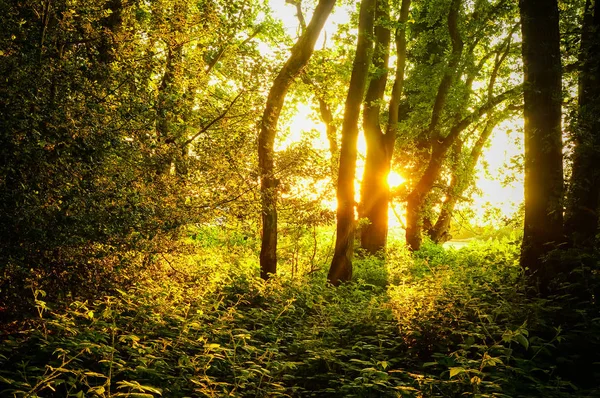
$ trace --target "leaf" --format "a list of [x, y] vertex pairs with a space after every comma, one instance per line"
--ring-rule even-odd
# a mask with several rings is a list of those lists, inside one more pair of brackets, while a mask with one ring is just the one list
[[[125, 388], [130, 388], [137, 391], [151, 392], [155, 394], [162, 395], [162, 390], [155, 387], [151, 386], [142, 385], [137, 382], [133, 381], [132, 382], [126, 381], [117, 382], [118, 389]], [[128, 393], [132, 396], [153, 396], [149, 394], [141, 394], [135, 395], [132, 393]]]
[[86, 376], [94, 377], [107, 378], [107, 376], [103, 374], [95, 372], [89, 371], [88, 371], [84, 373]]
[[105, 393], [105, 389], [103, 386], [100, 386], [96, 387], [90, 388], [90, 390], [88, 390], [88, 394], [93, 393], [101, 396], [102, 395]]
[[481, 382], [481, 378], [480, 378], [477, 376], [473, 376], [470, 381], [472, 385], [473, 384], [479, 385]]
[[450, 369], [449, 367], [450, 374], [450, 378], [452, 378], [462, 373], [466, 373], [466, 371], [464, 368], [460, 367], [451, 367]]
[[370, 366], [368, 365], [372, 365], [372, 363], [367, 361], [362, 360], [354, 358], [353, 358], [348, 361], [360, 364]]
[[518, 334], [514, 336], [514, 340], [518, 342], [520, 344], [527, 350], [529, 346], [529, 342], [527, 338], [522, 334]]

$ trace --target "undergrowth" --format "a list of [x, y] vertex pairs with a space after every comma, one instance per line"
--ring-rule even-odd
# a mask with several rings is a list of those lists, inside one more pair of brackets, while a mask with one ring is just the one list
[[[243, 244], [214, 257], [198, 254], [182, 260], [171, 259], [163, 273], [155, 270], [132, 287], [92, 301], [73, 301], [69, 303], [45, 303], [43, 291], [33, 291], [39, 315], [16, 332], [4, 336], [0, 349], [0, 395], [22, 397], [218, 397], [222, 396], [403, 397], [530, 397], [597, 396], [600, 392], [593, 383], [572, 382], [556, 358], [571, 366], [576, 362], [573, 340], [589, 339], [592, 351], [600, 346], [591, 336], [600, 329], [598, 318], [583, 310], [574, 315], [583, 327], [567, 329], [550, 315], [560, 312], [565, 298], [530, 298], [517, 261], [519, 248], [508, 241], [477, 243], [459, 251], [447, 250], [428, 244], [412, 257], [398, 246], [389, 249], [386, 260], [364, 257], [355, 261], [355, 282], [334, 289], [326, 286], [324, 270], [301, 277], [277, 277], [266, 283], [256, 277], [258, 265]], [[597, 362], [587, 370], [590, 378], [598, 377]]]

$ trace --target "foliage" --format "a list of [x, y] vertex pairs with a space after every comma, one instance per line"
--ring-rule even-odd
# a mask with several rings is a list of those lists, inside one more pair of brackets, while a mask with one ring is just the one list
[[[395, 397], [478, 396], [482, 397], [529, 396], [593, 396], [598, 390], [577, 389], [564, 372], [567, 368], [553, 361], [553, 355], [574, 355], [573, 343], [588, 340], [587, 350], [593, 352], [599, 341], [591, 338], [600, 325], [584, 311], [575, 316], [588, 328], [568, 328], [559, 322], [549, 322], [565, 302], [529, 298], [517, 260], [518, 246], [507, 242], [480, 243], [456, 252], [426, 244], [413, 263], [403, 251], [389, 252], [387, 265], [371, 257], [357, 261], [359, 281], [334, 289], [324, 285], [325, 271], [315, 272], [304, 278], [273, 278], [267, 283], [257, 278], [259, 264], [247, 261], [246, 241], [230, 236], [231, 248], [225, 252], [204, 242], [201, 257], [173, 259], [172, 268], [156, 269], [130, 288], [94, 301], [73, 301], [64, 307], [46, 301], [43, 291], [34, 292], [39, 317], [19, 333], [4, 336], [0, 351], [0, 377], [3, 395], [26, 396], [170, 396], [386, 396]], [[380, 274], [384, 271], [395, 277], [385, 283]], [[212, 239], [205, 231], [201, 242]]]
[[249, 206], [255, 186], [253, 156], [254, 122], [247, 117], [264, 102], [257, 92], [266, 85], [270, 70], [258, 49], [258, 40], [268, 44], [283, 34], [279, 23], [272, 19], [264, 2], [228, 1], [185, 1], [141, 3], [116, 0], [81, 3], [62, 1], [26, 1], [2, 3], [0, 43], [0, 148], [0, 316], [10, 319], [33, 308], [32, 300], [21, 300], [29, 289], [43, 289], [54, 298], [85, 294], [90, 297], [119, 285], [126, 286], [139, 270], [150, 265], [153, 256], [178, 250], [180, 233], [191, 223], [211, 223], [217, 217], [246, 221], [254, 208]]

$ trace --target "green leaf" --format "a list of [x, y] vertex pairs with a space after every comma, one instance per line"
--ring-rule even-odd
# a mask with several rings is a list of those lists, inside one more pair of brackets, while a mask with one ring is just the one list
[[452, 378], [462, 373], [466, 373], [466, 371], [464, 368], [460, 367], [451, 367], [450, 369], [449, 367], [450, 374], [450, 378]]
[[529, 343], [527, 338], [522, 334], [518, 334], [514, 336], [514, 340], [523, 346], [527, 350], [529, 346]]

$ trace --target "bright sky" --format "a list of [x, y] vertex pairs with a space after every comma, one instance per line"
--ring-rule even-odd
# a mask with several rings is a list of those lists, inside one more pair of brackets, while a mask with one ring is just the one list
[[[496, 127], [490, 139], [490, 144], [485, 148], [477, 168], [477, 186], [481, 192], [473, 196], [473, 203], [467, 205], [476, 212], [475, 222], [484, 225], [486, 209], [495, 208], [500, 210], [501, 216], [508, 217], [513, 215], [524, 199], [522, 174], [512, 175], [512, 181], [508, 186], [503, 184], [511, 159], [523, 153], [521, 138], [522, 132], [522, 120], [509, 120]], [[306, 132], [314, 130], [319, 131], [319, 136], [312, 140], [313, 148], [327, 150], [328, 144], [324, 124], [318, 121], [318, 116], [314, 114], [310, 104], [298, 104], [296, 111], [287, 124], [280, 120], [279, 131], [285, 131], [289, 129], [289, 134], [276, 140], [276, 150], [280, 151], [301, 140]], [[299, 25], [295, 15], [295, 7], [285, 3], [285, 0], [270, 0], [270, 5], [274, 11], [274, 15], [282, 20], [286, 30], [291, 37], [296, 37]], [[325, 34], [329, 37], [336, 31], [337, 25], [348, 21], [349, 8], [337, 6], [334, 10], [326, 24], [316, 48], [323, 45]], [[366, 144], [362, 133], [359, 137], [359, 157], [356, 174], [358, 179], [362, 178], [364, 167], [364, 156], [366, 152]], [[403, 182], [404, 178], [393, 171], [388, 180], [391, 186], [397, 186]], [[390, 227], [401, 225], [392, 209], [390, 209]], [[404, 209], [396, 204], [396, 211], [404, 223]], [[359, 200], [360, 181], [356, 180], [356, 199]], [[312, 9], [310, 14], [304, 9], [306, 22], [309, 23]], [[335, 202], [323, 202], [328, 207], [335, 209]]]
[[[285, 2], [285, 0], [269, 0], [269, 4], [276, 17], [282, 20], [284, 28], [291, 37], [295, 38], [299, 32], [299, 23], [296, 14], [296, 7]], [[336, 5], [326, 22], [319, 39], [316, 44], [316, 48], [322, 48], [325, 37], [331, 37], [332, 34], [337, 31], [337, 25], [348, 22], [348, 17], [351, 7], [344, 5]], [[309, 24], [313, 8], [308, 9], [308, 7], [302, 6], [305, 22]], [[304, 1], [303, 4], [308, 2]]]

